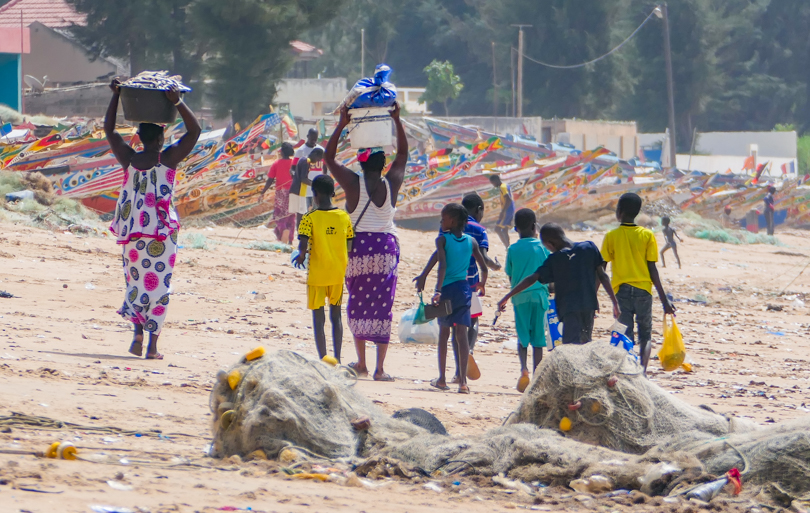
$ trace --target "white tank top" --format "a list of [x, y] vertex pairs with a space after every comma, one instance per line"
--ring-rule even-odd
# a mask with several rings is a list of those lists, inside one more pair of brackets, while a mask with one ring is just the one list
[[[350, 215], [353, 225], [354, 232], [368, 232], [396, 234], [396, 228], [394, 224], [394, 216], [396, 212], [396, 208], [391, 204], [391, 199], [390, 186], [387, 179], [383, 178], [382, 179], [386, 192], [384, 203], [382, 207], [378, 207], [373, 201], [369, 203], [369, 197], [366, 187], [364, 177], [360, 175], [360, 184], [359, 199], [356, 208]], [[358, 225], [357, 221], [368, 202], [369, 204]]]

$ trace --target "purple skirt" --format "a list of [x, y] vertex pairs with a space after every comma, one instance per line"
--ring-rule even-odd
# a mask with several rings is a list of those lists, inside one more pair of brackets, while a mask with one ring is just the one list
[[349, 295], [346, 308], [349, 328], [356, 339], [380, 343], [388, 343], [390, 339], [393, 305], [397, 281], [397, 268], [400, 254], [398, 242], [395, 235], [385, 233], [357, 232], [355, 236], [346, 271], [346, 284]]

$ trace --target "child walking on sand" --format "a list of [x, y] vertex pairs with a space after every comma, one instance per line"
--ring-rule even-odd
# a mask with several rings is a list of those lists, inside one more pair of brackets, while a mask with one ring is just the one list
[[[486, 228], [480, 224], [484, 214], [485, 207], [482, 198], [476, 193], [471, 193], [463, 196], [462, 205], [468, 212], [468, 217], [464, 233], [471, 236], [477, 243], [488, 268], [494, 270], [501, 270], [501, 265], [497, 262], [488, 257], [488, 237]], [[473, 354], [479, 327], [479, 318], [482, 314], [482, 307], [477, 295], [473, 293], [471, 303], [471, 315], [472, 323], [468, 331], [468, 339], [470, 354]], [[427, 278], [438, 260], [436, 251], [434, 252], [422, 273], [413, 280], [418, 291], [424, 290]], [[467, 273], [467, 280], [470, 286], [474, 287], [480, 280], [478, 266], [475, 258], [471, 257]], [[452, 340], [456, 370], [451, 383], [458, 383], [459, 369], [459, 363], [458, 342], [454, 334]], [[444, 234], [440, 226], [440, 235]]]
[[503, 183], [499, 175], [493, 174], [489, 176], [491, 184], [498, 189], [500, 195], [501, 205], [501, 212], [498, 220], [495, 226], [495, 230], [507, 250], [510, 244], [509, 232], [515, 213], [515, 204], [509, 186]]
[[334, 356], [340, 363], [343, 331], [341, 309], [344, 282], [348, 260], [348, 254], [351, 249], [354, 236], [351, 220], [346, 212], [332, 205], [335, 187], [333, 179], [327, 175], [318, 175], [312, 182], [312, 186], [315, 209], [304, 215], [299, 226], [299, 254], [296, 261], [297, 266], [302, 266], [308, 250], [310, 255], [307, 282], [307, 296], [308, 308], [313, 311], [313, 325], [318, 355], [322, 359], [327, 355], [325, 333], [325, 320], [324, 303], [328, 300], [330, 307], [330, 318], [332, 329]]
[[[521, 292], [510, 295], [513, 304], [518, 342], [518, 352], [521, 368], [521, 375], [516, 388], [523, 393], [530, 381], [527, 362], [529, 345], [533, 347], [533, 360], [532, 371], [535, 371], [543, 356], [543, 349], [546, 345], [545, 334], [545, 316], [548, 309], [548, 290], [546, 286], [535, 281]], [[513, 288], [517, 286], [544, 264], [550, 254], [537, 237], [536, 216], [531, 209], [521, 209], [515, 215], [515, 227], [521, 239], [508, 247], [505, 270]]]
[[[437, 285], [432, 303], [437, 304], [443, 301], [450, 301], [451, 306], [449, 315], [439, 318], [440, 334], [438, 351], [439, 377], [431, 381], [432, 386], [441, 390], [447, 390], [446, 377], [447, 343], [452, 329], [455, 333], [459, 355], [469, 355], [468, 330], [471, 324], [471, 316], [470, 312], [472, 289], [484, 296], [488, 272], [483, 256], [475, 239], [463, 232], [468, 218], [468, 213], [462, 205], [451, 203], [444, 207], [441, 214], [441, 222], [443, 234], [436, 239], [437, 256], [439, 265]], [[468, 358], [460, 357], [458, 377], [459, 393], [469, 394], [470, 390], [467, 384], [467, 370]], [[466, 279], [471, 257], [474, 257], [480, 269], [480, 282], [471, 287]]]
[[651, 352], [652, 316], [652, 286], [656, 288], [665, 313], [674, 315], [675, 309], [669, 301], [662, 286], [656, 265], [658, 254], [656, 239], [652, 231], [636, 225], [635, 220], [642, 207], [642, 198], [634, 193], [626, 193], [620, 197], [616, 210], [616, 218], [621, 223], [619, 227], [607, 233], [604, 239], [601, 252], [605, 261], [611, 263], [612, 285], [621, 311], [618, 321], [628, 327], [626, 335], [634, 341], [634, 320], [637, 324], [638, 342], [640, 348], [641, 362], [645, 376]]
[[677, 250], [677, 245], [675, 238], [682, 242], [682, 239], [677, 234], [675, 229], [670, 226], [671, 220], [669, 217], [665, 216], [661, 220], [663, 227], [663, 232], [666, 244], [660, 253], [662, 263], [662, 267], [666, 268], [664, 254], [668, 249], [672, 249], [674, 255], [678, 265], [679, 269], [681, 269], [681, 264]]
[[575, 243], [569, 240], [560, 226], [549, 222], [541, 228], [540, 235], [543, 245], [552, 252], [541, 266], [515, 286], [498, 304], [502, 310], [509, 299], [537, 283], [553, 284], [558, 317], [563, 324], [563, 343], [572, 344], [583, 344], [591, 341], [594, 316], [599, 307], [597, 295], [598, 282], [604, 286], [613, 304], [614, 318], [620, 314], [617, 300], [610, 286], [610, 282], [603, 268], [603, 259], [597, 247], [590, 241]]

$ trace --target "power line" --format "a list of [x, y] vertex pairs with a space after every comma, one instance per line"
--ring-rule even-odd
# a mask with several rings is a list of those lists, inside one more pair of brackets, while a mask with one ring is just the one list
[[521, 55], [528, 60], [537, 64], [551, 68], [560, 69], [572, 69], [584, 67], [597, 62], [611, 55], [620, 49], [635, 36], [648, 21], [652, 18], [655, 13], [655, 9], [644, 20], [625, 40], [605, 54], [592, 60], [580, 64], [570, 65], [556, 65], [543, 62], [532, 58], [524, 54]]

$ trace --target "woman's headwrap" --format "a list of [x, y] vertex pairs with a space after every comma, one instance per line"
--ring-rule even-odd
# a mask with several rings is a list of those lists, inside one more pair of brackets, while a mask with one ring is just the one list
[[357, 154], [357, 160], [362, 163], [367, 161], [373, 154], [383, 152], [385, 150], [381, 147], [374, 147], [370, 148], [361, 149]]

